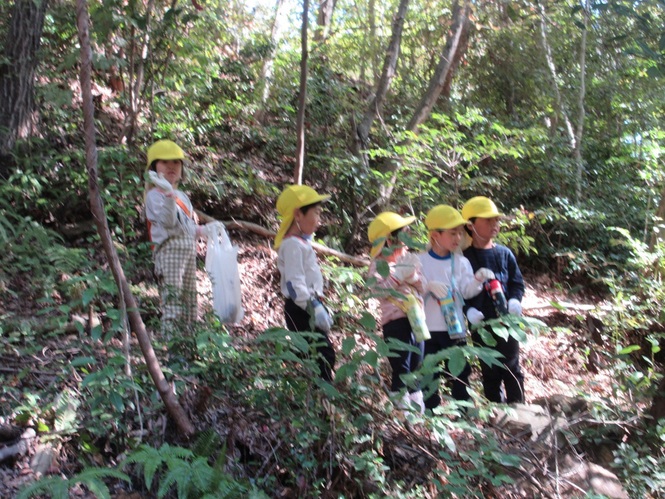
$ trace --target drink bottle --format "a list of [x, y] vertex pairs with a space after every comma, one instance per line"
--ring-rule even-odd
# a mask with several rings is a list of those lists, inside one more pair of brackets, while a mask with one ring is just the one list
[[458, 316], [453, 295], [452, 290], [449, 290], [448, 295], [439, 301], [440, 308], [448, 328], [448, 333], [450, 338], [453, 339], [464, 337], [465, 334]]
[[409, 294], [407, 298], [406, 311], [407, 316], [416, 340], [418, 342], [429, 340], [431, 337], [429, 330], [427, 327], [424, 311], [421, 303], [413, 294]]
[[503, 289], [501, 282], [497, 279], [493, 279], [485, 282], [485, 289], [489, 294], [493, 302], [497, 315], [500, 316], [508, 314], [508, 307], [506, 298]]

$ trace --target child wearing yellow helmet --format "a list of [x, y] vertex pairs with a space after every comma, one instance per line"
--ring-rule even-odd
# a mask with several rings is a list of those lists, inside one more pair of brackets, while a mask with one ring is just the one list
[[312, 331], [320, 336], [311, 342], [317, 344], [317, 360], [321, 378], [331, 383], [334, 377], [335, 351], [328, 335], [333, 324], [330, 314], [321, 301], [323, 294], [323, 277], [311, 241], [313, 234], [319, 226], [322, 208], [321, 203], [329, 199], [330, 195], [320, 195], [313, 188], [303, 185], [288, 185], [278, 198], [276, 207], [281, 218], [281, 222], [274, 245], [278, 252], [277, 264], [280, 274], [280, 288], [285, 300], [284, 311], [287, 328], [291, 331], [297, 332]]
[[[474, 273], [468, 259], [462, 255], [460, 245], [464, 235], [464, 227], [466, 222], [457, 209], [447, 205], [437, 205], [426, 214], [425, 223], [429, 233], [429, 242], [427, 251], [419, 254], [423, 275], [426, 281], [424, 299], [426, 320], [431, 336], [425, 343], [425, 356], [434, 355], [448, 348], [467, 345], [463, 310], [464, 301], [481, 293], [483, 281], [494, 278], [493, 272], [486, 268], [480, 268]], [[462, 373], [455, 377], [449, 374], [447, 361], [444, 368], [444, 375], [452, 396], [455, 400], [470, 400], [467, 389], [471, 368], [469, 364], [465, 364]], [[442, 402], [438, 392], [440, 373], [435, 371], [433, 392], [425, 401], [425, 408], [434, 409]]]
[[[414, 295], [422, 307], [423, 284], [420, 269], [420, 261], [416, 255], [408, 252], [408, 248], [399, 238], [399, 234], [416, 220], [413, 216], [404, 217], [396, 213], [387, 211], [379, 214], [368, 226], [368, 237], [371, 244], [370, 254], [372, 258], [369, 271], [380, 306], [382, 331], [385, 340], [394, 339], [417, 348], [420, 353], [402, 349], [395, 350], [393, 355], [388, 358], [391, 368], [391, 394], [393, 398], [401, 397], [397, 405], [402, 409], [407, 409], [413, 402], [422, 413], [424, 409], [423, 393], [418, 386], [406, 386], [402, 376], [416, 371], [421, 364], [425, 342], [417, 340], [405, 310], [408, 296]], [[385, 268], [386, 262], [389, 274], [377, 267]], [[379, 262], [385, 262], [382, 266]]]
[[[491, 269], [500, 283], [507, 300], [508, 312], [517, 315], [522, 315], [521, 301], [525, 290], [523, 278], [514, 254], [509, 248], [493, 242], [500, 230], [501, 214], [492, 200], [483, 196], [476, 196], [465, 203], [462, 209], [462, 217], [468, 220], [466, 229], [472, 240], [472, 245], [463, 252], [474, 270], [484, 267]], [[520, 365], [520, 343], [510, 335], [506, 341], [491, 331], [497, 345], [491, 347], [503, 355], [502, 362], [504, 366], [491, 366], [481, 361], [481, 367], [484, 393], [488, 400], [499, 403], [504, 402], [511, 403], [524, 401], [524, 377]], [[499, 317], [489, 292], [484, 291], [468, 301], [467, 318], [471, 324], [477, 324], [486, 319]], [[473, 339], [476, 344], [486, 346], [479, 334], [474, 332]]]
[[161, 140], [154, 143], [147, 151], [147, 190], [145, 198], [145, 211], [148, 227], [148, 235], [153, 244], [153, 256], [155, 273], [159, 285], [162, 313], [162, 332], [167, 333], [172, 331], [176, 323], [181, 322], [189, 324], [197, 319], [196, 262], [196, 239], [206, 234], [204, 227], [198, 225], [198, 218], [187, 195], [178, 188], [183, 175], [184, 152], [178, 145], [169, 140]]

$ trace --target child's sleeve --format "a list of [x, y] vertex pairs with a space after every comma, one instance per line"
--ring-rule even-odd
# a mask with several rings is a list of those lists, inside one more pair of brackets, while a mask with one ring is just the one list
[[521, 302], [525, 291], [525, 286], [523, 278], [515, 257], [513, 253], [509, 250], [508, 255], [508, 260], [507, 264], [508, 268], [508, 288], [506, 291], [506, 300], [515, 299]]
[[146, 199], [146, 217], [152, 223], [160, 225], [166, 229], [173, 228], [177, 223], [177, 210], [175, 197], [166, 196], [157, 189], [152, 188], [147, 194]]
[[475, 278], [472, 266], [467, 258], [462, 255], [459, 259], [459, 263], [458, 272], [456, 268], [456, 273], [460, 273], [455, 277], [458, 281], [459, 289], [464, 299], [467, 300], [477, 296], [482, 290], [483, 284]]
[[289, 244], [287, 241], [283, 241], [281, 249], [284, 263], [284, 280], [289, 297], [302, 309], [306, 309], [308, 301], [312, 298], [311, 292], [308, 288], [306, 283], [304, 263], [305, 263], [304, 255], [298, 246]]

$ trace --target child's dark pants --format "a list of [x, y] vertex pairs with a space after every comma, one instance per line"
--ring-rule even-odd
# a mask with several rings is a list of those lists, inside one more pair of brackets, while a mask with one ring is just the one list
[[301, 308], [292, 299], [288, 298], [285, 301], [285, 316], [287, 328], [291, 331], [298, 332], [310, 331], [318, 334], [321, 338], [307, 339], [311, 343], [319, 343], [324, 342], [324, 344], [316, 347], [318, 355], [317, 358], [321, 379], [332, 383], [334, 376], [335, 356], [335, 352], [327, 333], [319, 329], [312, 330], [310, 326], [310, 317], [309, 313]]

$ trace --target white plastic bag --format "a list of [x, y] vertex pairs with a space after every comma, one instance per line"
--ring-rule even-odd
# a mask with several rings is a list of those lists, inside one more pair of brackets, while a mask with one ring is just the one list
[[240, 280], [237, 259], [238, 248], [232, 245], [228, 235], [222, 223], [208, 224], [208, 238], [207, 243], [206, 268], [212, 284], [213, 306], [215, 313], [223, 323], [236, 323], [241, 321], [244, 316], [244, 311], [242, 306]]

